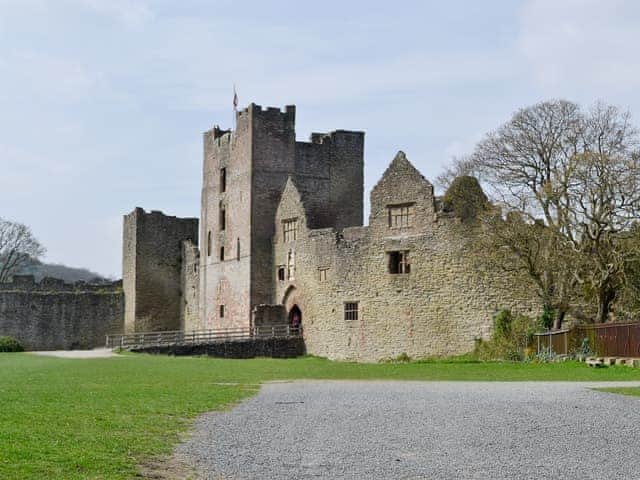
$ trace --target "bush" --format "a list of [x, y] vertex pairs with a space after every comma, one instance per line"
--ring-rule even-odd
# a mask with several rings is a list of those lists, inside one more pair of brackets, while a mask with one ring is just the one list
[[480, 212], [486, 210], [488, 205], [488, 200], [481, 187], [477, 179], [471, 176], [459, 176], [454, 179], [443, 197], [444, 210], [452, 212], [462, 220], [469, 220], [477, 217]]
[[0, 336], [0, 352], [20, 352], [25, 351], [23, 347], [18, 341], [11, 337], [7, 336]]
[[513, 317], [509, 309], [503, 309], [498, 312], [494, 317], [494, 329], [495, 335], [502, 337], [508, 337], [511, 333], [511, 325], [513, 321]]
[[381, 359], [379, 363], [408, 363], [412, 361], [411, 357], [405, 352], [404, 352], [395, 357], [396, 358], [391, 358]]
[[494, 330], [490, 341], [485, 341], [478, 339], [476, 340], [475, 355], [482, 360], [499, 360], [522, 361], [528, 356], [527, 352], [533, 343], [533, 334], [536, 329], [536, 320], [523, 315], [518, 315], [514, 316], [509, 310], [500, 310], [494, 317]]
[[555, 309], [549, 305], [545, 305], [542, 313], [540, 317], [540, 325], [543, 329], [548, 330], [552, 328], [554, 323], [555, 315]]

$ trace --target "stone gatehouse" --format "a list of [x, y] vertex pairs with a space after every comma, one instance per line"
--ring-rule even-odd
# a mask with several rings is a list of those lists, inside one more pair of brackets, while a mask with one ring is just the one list
[[374, 361], [407, 353], [411, 358], [465, 353], [473, 348], [475, 339], [489, 337], [494, 313], [502, 307], [529, 313], [537, 306], [530, 287], [482, 269], [474, 262], [472, 244], [477, 227], [444, 210], [431, 185], [400, 151], [371, 192], [369, 225], [364, 226], [364, 132], [342, 130], [312, 134], [308, 143], [295, 140], [295, 106], [288, 106], [283, 110], [252, 105], [236, 114], [236, 127], [234, 131], [215, 128], [204, 133], [204, 156], [201, 216], [198, 230], [197, 219], [180, 219], [138, 208], [124, 219], [123, 285], [125, 294], [125, 323], [127, 331], [232, 328], [268, 323], [302, 323], [307, 353], [338, 359]]

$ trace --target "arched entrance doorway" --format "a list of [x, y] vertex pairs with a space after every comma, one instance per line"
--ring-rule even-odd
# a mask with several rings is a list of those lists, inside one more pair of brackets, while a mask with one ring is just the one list
[[290, 309], [288, 318], [289, 320], [289, 325], [293, 328], [301, 328], [302, 324], [302, 313], [298, 305], [295, 305]]

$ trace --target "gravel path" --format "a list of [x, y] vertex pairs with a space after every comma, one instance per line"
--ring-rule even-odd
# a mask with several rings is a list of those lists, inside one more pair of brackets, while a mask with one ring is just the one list
[[615, 384], [571, 383], [363, 382], [341, 381], [278, 383], [264, 385], [260, 393], [229, 412], [207, 414], [197, 421], [195, 435], [178, 448], [178, 453], [186, 456], [205, 479], [393, 479], [640, 479], [640, 399], [593, 391], [588, 388]]

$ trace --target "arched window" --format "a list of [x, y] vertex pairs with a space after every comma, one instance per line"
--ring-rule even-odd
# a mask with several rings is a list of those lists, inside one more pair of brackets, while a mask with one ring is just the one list
[[212, 232], [210, 231], [208, 231], [207, 238], [207, 256], [209, 256], [211, 255], [212, 247]]

